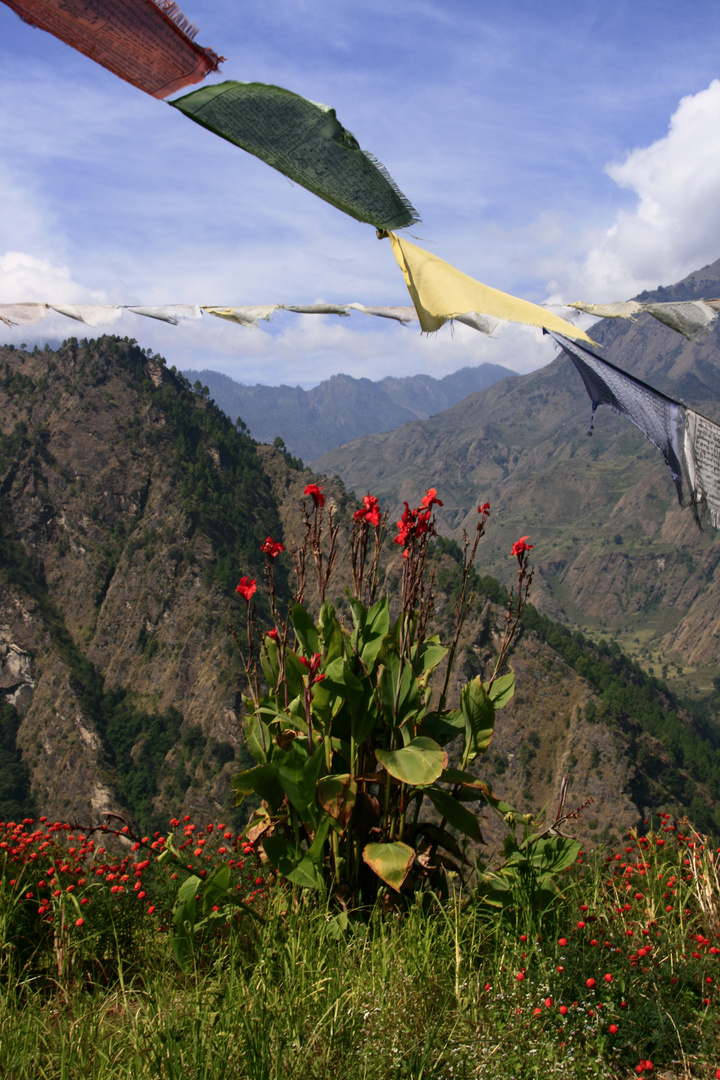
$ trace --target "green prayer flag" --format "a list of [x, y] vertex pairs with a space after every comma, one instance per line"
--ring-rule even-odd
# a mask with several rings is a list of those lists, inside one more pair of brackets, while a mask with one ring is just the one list
[[288, 90], [268, 84], [228, 81], [199, 89], [169, 103], [203, 126], [258, 157], [297, 183], [356, 219], [385, 230], [401, 228], [419, 221], [415, 211], [379, 162], [359, 146], [354, 136], [340, 124], [333, 109], [310, 101]]

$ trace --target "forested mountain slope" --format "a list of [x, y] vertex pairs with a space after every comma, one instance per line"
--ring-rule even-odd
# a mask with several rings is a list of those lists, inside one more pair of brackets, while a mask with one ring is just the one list
[[[90, 823], [108, 810], [126, 813], [149, 832], [175, 814], [244, 816], [231, 805], [229, 778], [248, 761], [240, 730], [242, 677], [226, 622], [243, 619], [244, 607], [233, 594], [240, 575], [258, 578], [258, 626], [266, 626], [260, 545], [269, 534], [289, 546], [299, 537], [303, 490], [315, 478], [272, 447], [259, 447], [159, 359], [126, 340], [104, 338], [89, 342], [68, 341], [55, 353], [0, 348], [0, 817], [16, 819], [31, 813]], [[511, 663], [517, 674], [517, 697], [500, 716], [495, 739], [481, 767], [496, 788], [529, 812], [556, 800], [563, 774], [570, 771], [572, 802], [592, 801], [578, 827], [585, 839], [616, 834], [660, 808], [688, 810], [703, 827], [719, 829], [720, 761], [715, 725], [683, 710], [661, 685], [643, 675], [614, 645], [594, 645], [529, 611]], [[505, 594], [495, 580], [479, 578], [458, 668], [463, 681], [488, 670], [496, 650]], [[450, 637], [460, 572], [457, 548], [443, 540], [434, 551], [439, 629]], [[339, 487], [328, 485], [342, 521], [341, 543], [356, 504]], [[276, 561], [280, 592], [287, 597], [291, 561], [289, 549]], [[391, 543], [388, 586], [391, 591], [402, 553]], [[338, 581], [336, 601], [346, 617], [343, 582]], [[506, 582], [513, 566], [504, 563], [499, 576]], [[492, 547], [497, 526], [492, 523], [486, 542]], [[414, 503], [427, 484], [411, 493]]]

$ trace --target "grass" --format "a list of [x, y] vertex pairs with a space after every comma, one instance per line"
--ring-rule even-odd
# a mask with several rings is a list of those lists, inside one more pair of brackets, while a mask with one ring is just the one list
[[198, 938], [194, 968], [185, 975], [175, 966], [169, 946], [160, 878], [145, 877], [152, 910], [128, 893], [95, 895], [81, 927], [69, 918], [63, 976], [56, 963], [57, 921], [36, 932], [34, 949], [20, 948], [37, 900], [26, 900], [27, 878], [19, 892], [6, 872], [3, 885], [0, 984], [0, 1074], [13, 1080], [144, 1080], [206, 1080], [431, 1080], [542, 1078], [714, 1077], [720, 1065], [720, 896], [716, 856], [691, 832], [681, 834], [667, 821], [646, 839], [631, 838], [617, 851], [597, 851], [563, 874], [562, 891], [545, 913], [519, 905], [502, 915], [480, 904], [472, 893], [452, 895], [444, 905], [428, 894], [409, 899], [403, 911], [389, 905], [355, 917], [305, 893], [290, 893], [279, 883], [255, 896], [264, 925], [242, 916]]

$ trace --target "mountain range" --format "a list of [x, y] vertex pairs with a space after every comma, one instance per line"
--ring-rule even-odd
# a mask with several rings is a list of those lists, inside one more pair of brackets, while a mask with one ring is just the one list
[[515, 373], [502, 366], [487, 363], [474, 367], [466, 367], [441, 379], [420, 375], [401, 378], [388, 376], [378, 381], [338, 374], [308, 390], [287, 386], [244, 385], [219, 372], [187, 370], [182, 373], [190, 382], [204, 384], [215, 403], [234, 421], [240, 416], [256, 441], [268, 444], [280, 437], [290, 453], [307, 462], [362, 435], [393, 430], [408, 421], [426, 418], [453, 405], [469, 395]]

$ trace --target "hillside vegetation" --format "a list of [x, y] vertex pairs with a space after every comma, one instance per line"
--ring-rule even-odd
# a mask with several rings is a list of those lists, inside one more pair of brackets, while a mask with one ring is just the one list
[[[91, 823], [108, 811], [122, 812], [149, 831], [168, 813], [221, 814], [242, 824], [233, 805], [229, 778], [249, 761], [241, 733], [241, 670], [226, 624], [239, 616], [234, 587], [243, 574], [262, 580], [261, 544], [269, 534], [289, 546], [297, 540], [304, 487], [314, 478], [279, 450], [258, 446], [160, 359], [126, 340], [103, 338], [93, 342], [68, 342], [57, 352], [0, 351], [2, 554], [0, 570], [0, 806], [6, 819], [42, 813]], [[530, 611], [510, 662], [516, 674], [516, 696], [504, 711], [483, 770], [526, 813], [556, 801], [564, 775], [569, 772], [573, 802], [593, 800], [577, 825], [583, 838], [613, 837], [658, 809], [688, 811], [703, 829], [718, 829], [717, 731], [710, 717], [691, 712], [611, 643], [597, 643]], [[457, 667], [464, 682], [492, 666], [503, 616], [504, 587], [486, 573], [503, 527], [492, 520], [480, 550], [477, 594]], [[446, 540], [435, 545], [436, 608], [444, 637], [451, 636], [460, 575], [459, 549]], [[329, 486], [345, 529], [356, 504], [341, 485]], [[289, 549], [278, 560], [279, 596], [288, 596]], [[499, 564], [498, 578], [507, 582], [508, 564]], [[425, 480], [413, 491], [413, 501], [429, 486]], [[488, 843], [500, 839], [488, 820]], [[523, 520], [514, 537], [533, 528]], [[388, 588], [398, 577], [390, 562]]]

